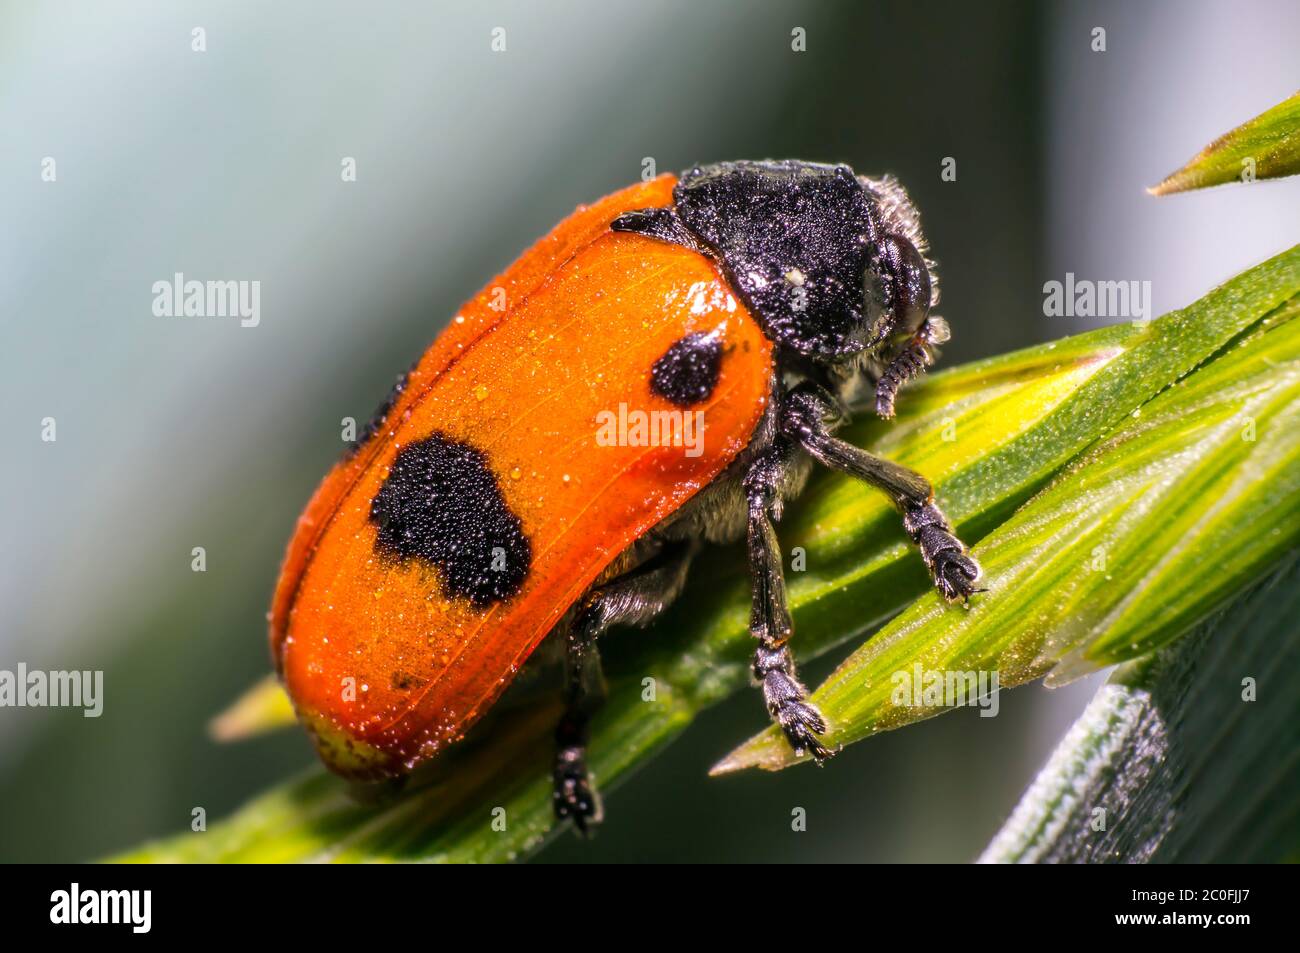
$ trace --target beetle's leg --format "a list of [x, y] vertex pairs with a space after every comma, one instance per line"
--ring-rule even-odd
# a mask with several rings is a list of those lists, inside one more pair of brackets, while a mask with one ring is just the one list
[[646, 625], [679, 595], [698, 545], [693, 542], [678, 543], [653, 557], [647, 564], [592, 591], [585, 599], [566, 635], [564, 689], [565, 709], [556, 730], [556, 753], [553, 774], [553, 809], [560, 820], [571, 818], [578, 831], [585, 834], [589, 825], [599, 824], [603, 814], [600, 799], [589, 778], [586, 763], [589, 721], [606, 699], [597, 640], [611, 625]]
[[556, 817], [562, 820], [572, 818], [575, 828], [585, 835], [589, 826], [601, 822], [603, 813], [599, 795], [591, 785], [586, 765], [589, 719], [604, 702], [605, 688], [598, 647], [595, 643], [594, 625], [587, 623], [580, 617], [566, 634], [564, 688], [565, 708], [555, 732], [556, 750], [553, 772], [553, 807]]
[[788, 643], [793, 629], [787, 602], [781, 555], [773, 518], [779, 516], [778, 484], [789, 461], [792, 447], [780, 436], [751, 463], [743, 481], [748, 507], [747, 541], [752, 585], [751, 633], [758, 641], [753, 664], [753, 673], [761, 685], [769, 714], [782, 730], [792, 748], [799, 754], [807, 752], [820, 762], [834, 753], [816, 737], [826, 732], [826, 722], [820, 712], [806, 700], [807, 691], [796, 676], [795, 665]]
[[935, 501], [930, 483], [918, 473], [886, 459], [873, 455], [831, 435], [826, 422], [838, 418], [838, 410], [818, 388], [799, 387], [786, 398], [781, 426], [787, 437], [796, 441], [816, 460], [826, 466], [857, 477], [887, 493], [902, 513], [906, 531], [917, 545], [939, 591], [948, 600], [965, 599], [979, 590], [973, 586], [980, 574], [980, 567], [968, 554]]

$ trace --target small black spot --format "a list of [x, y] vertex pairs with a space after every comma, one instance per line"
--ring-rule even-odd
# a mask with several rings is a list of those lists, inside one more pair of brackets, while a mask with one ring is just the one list
[[678, 406], [688, 406], [702, 402], [710, 396], [718, 381], [722, 350], [720, 338], [716, 333], [694, 332], [678, 340], [653, 364], [651, 374], [651, 390]]
[[362, 429], [356, 439], [349, 444], [344, 458], [351, 458], [373, 437], [382, 429], [389, 414], [408, 384], [411, 375], [418, 364], [418, 360], [400, 375], [386, 397], [376, 409]]
[[371, 503], [370, 521], [378, 527], [377, 552], [400, 561], [419, 560], [437, 568], [446, 595], [468, 599], [479, 609], [508, 598], [519, 592], [531, 568], [531, 545], [517, 516], [510, 511], [482, 451], [436, 433], [429, 438], [409, 444], [399, 452], [383, 484]]

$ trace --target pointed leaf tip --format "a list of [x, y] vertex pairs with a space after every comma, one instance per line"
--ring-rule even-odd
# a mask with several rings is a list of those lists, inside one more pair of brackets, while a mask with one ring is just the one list
[[1178, 170], [1147, 190], [1150, 195], [1159, 196], [1231, 183], [1283, 177], [1300, 172], [1300, 91], [1283, 102], [1216, 139]]
[[210, 721], [208, 727], [209, 735], [218, 742], [228, 742], [241, 740], [294, 724], [296, 717], [290, 701], [275, 676], [268, 676], [251, 687], [225, 710]]

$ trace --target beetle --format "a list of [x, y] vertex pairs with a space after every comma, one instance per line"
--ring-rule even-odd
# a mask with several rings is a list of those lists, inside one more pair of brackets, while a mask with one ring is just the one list
[[[815, 462], [852, 475], [889, 494], [943, 597], [968, 600], [981, 574], [919, 474], [835, 438], [850, 406], [874, 389], [875, 411], [890, 418], [899, 388], [926, 368], [949, 330], [931, 311], [938, 293], [915, 207], [895, 179], [859, 177], [847, 166], [794, 161], [742, 161], [700, 166], [638, 184], [577, 210], [467, 304], [410, 370], [311, 499], [290, 542], [270, 612], [270, 639], [277, 672], [326, 765], [346, 777], [376, 779], [403, 775], [463, 737], [549, 634], [564, 644], [564, 707], [555, 734], [553, 810], [583, 833], [602, 818], [601, 802], [585, 768], [589, 721], [604, 695], [596, 640], [613, 625], [644, 626], [677, 597], [700, 546], [745, 540], [752, 579], [753, 672], [768, 710], [794, 749], [823, 761], [827, 726], [796, 675], [776, 525], [785, 502], [800, 492]], [[646, 421], [667, 422], [664, 439], [647, 439]]]

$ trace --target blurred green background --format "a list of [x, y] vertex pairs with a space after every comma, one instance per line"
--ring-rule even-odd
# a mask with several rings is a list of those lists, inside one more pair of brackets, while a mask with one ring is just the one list
[[[1296, 4], [1159, 3], [493, 2], [471, 3], [0, 3], [0, 289], [6, 465], [0, 472], [0, 668], [104, 669], [105, 713], [92, 721], [75, 710], [0, 709], [0, 860], [87, 860], [187, 826], [197, 805], [213, 820], [314, 760], [299, 732], [217, 747], [204, 723], [269, 668], [264, 619], [281, 554], [299, 510], [340, 449], [340, 418], [363, 419], [467, 296], [576, 206], [638, 179], [648, 156], [661, 172], [725, 158], [801, 157], [898, 175], [922, 209], [954, 334], [945, 365], [1085, 329], [1086, 320], [1043, 317], [1041, 284], [1064, 276], [1152, 281], [1156, 314], [1191, 301], [1215, 283], [1289, 244], [1300, 194], [1291, 182], [1156, 202], [1142, 193], [1209, 140], [1294, 91]], [[962, 711], [851, 748], [824, 769], [708, 780], [707, 767], [767, 721], [758, 697], [747, 692], [698, 720], [681, 741], [608, 799], [608, 823], [592, 844], [561, 836], [540, 860], [802, 860], [967, 861], [983, 847], [1094, 686], [1088, 681], [1051, 692], [1036, 686], [1005, 693], [997, 719]], [[151, 286], [178, 271], [194, 278], [260, 280], [262, 323], [154, 317]], [[40, 441], [41, 418], [57, 418], [58, 442]], [[807, 833], [789, 830], [794, 806], [808, 810]], [[192, 547], [206, 547], [207, 572], [191, 572]], [[342, 158], [356, 158], [357, 182], [340, 181]], [[836, 660], [824, 658], [804, 671], [814, 683]], [[956, 159], [957, 181], [940, 181], [943, 158]], [[41, 181], [44, 158], [56, 160], [57, 182]], [[506, 51], [489, 48], [494, 27], [505, 28]], [[806, 31], [806, 52], [790, 49], [793, 29]], [[1106, 29], [1106, 52], [1091, 49], [1096, 26]], [[194, 28], [205, 30], [206, 52], [192, 50]]]

